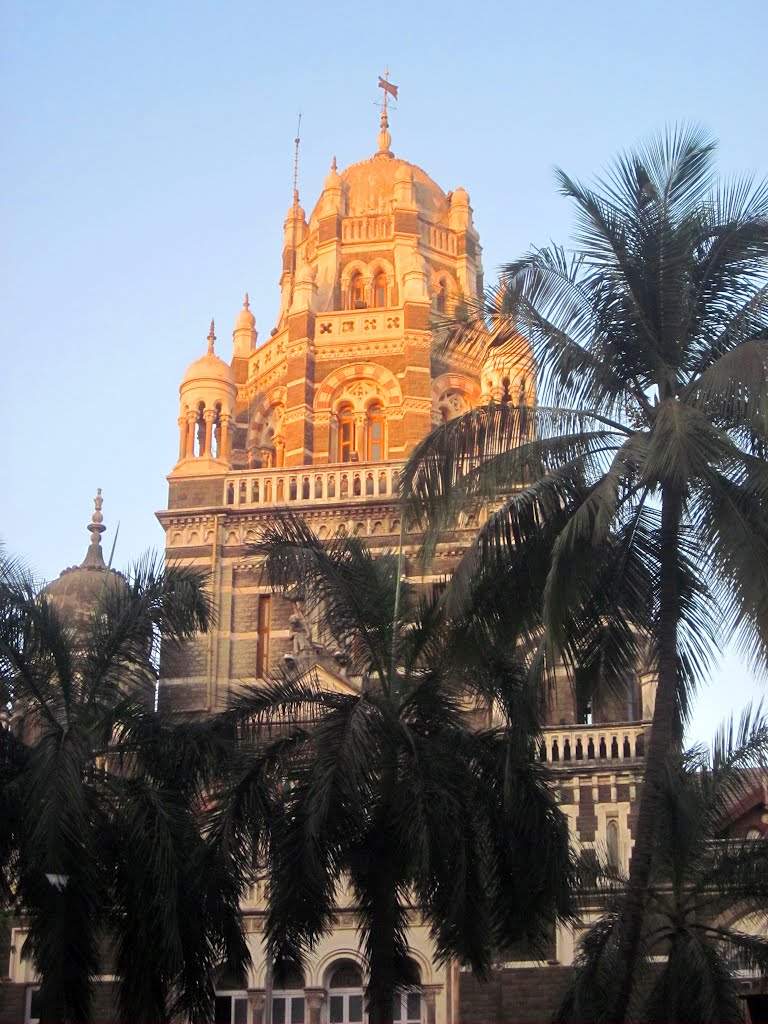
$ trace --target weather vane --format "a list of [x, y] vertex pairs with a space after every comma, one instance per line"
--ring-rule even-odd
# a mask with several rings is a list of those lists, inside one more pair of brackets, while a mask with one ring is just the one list
[[389, 124], [387, 115], [388, 107], [388, 99], [390, 95], [396, 101], [398, 94], [398, 87], [389, 81], [389, 69], [387, 66], [384, 77], [379, 76], [378, 85], [384, 92], [381, 116], [379, 138], [379, 152], [391, 155], [390, 150], [391, 138], [388, 128]]

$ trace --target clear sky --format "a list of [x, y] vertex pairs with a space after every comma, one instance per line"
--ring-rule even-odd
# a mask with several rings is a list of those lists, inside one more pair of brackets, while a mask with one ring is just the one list
[[[465, 2], [416, 0], [370, 4], [218, 0], [0, 0], [2, 136], [0, 199], [2, 241], [2, 360], [0, 537], [48, 578], [84, 557], [94, 488], [103, 487], [107, 550], [121, 523], [115, 561], [121, 566], [164, 539], [153, 514], [167, 502], [165, 477], [178, 455], [178, 386], [187, 365], [204, 352], [210, 317], [216, 316], [219, 354], [229, 358], [235, 316], [248, 289], [262, 340], [268, 337], [277, 312], [283, 217], [291, 201], [293, 146], [298, 111], [303, 115], [299, 185], [304, 208], [312, 209], [334, 153], [341, 167], [374, 153], [378, 126], [376, 77], [388, 66], [401, 95], [390, 122], [395, 154], [420, 165], [446, 190], [462, 185], [469, 191], [484, 249], [486, 276], [533, 244], [568, 240], [569, 206], [556, 194], [551, 171], [556, 164], [578, 177], [597, 172], [616, 152], [674, 120], [702, 120], [719, 138], [722, 171], [768, 173], [768, 135], [766, 131], [768, 6], [765, 0], [622, 0]], [[699, 702], [693, 732], [703, 738], [728, 711], [764, 689], [730, 656]]]

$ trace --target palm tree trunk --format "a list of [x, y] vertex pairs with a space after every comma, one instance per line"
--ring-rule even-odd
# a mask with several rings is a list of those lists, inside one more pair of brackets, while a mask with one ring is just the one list
[[680, 613], [680, 601], [677, 569], [682, 497], [679, 491], [665, 488], [662, 493], [662, 510], [660, 548], [660, 591], [658, 641], [658, 679], [650, 739], [636, 825], [635, 842], [630, 864], [628, 890], [620, 925], [619, 970], [615, 1002], [609, 1020], [623, 1024], [627, 1015], [639, 950], [643, 923], [645, 898], [650, 879], [657, 803], [666, 761], [678, 736], [677, 669], [677, 632]]
[[387, 870], [386, 852], [380, 870], [375, 871], [375, 892], [371, 893], [372, 899], [369, 945], [369, 981], [367, 989], [368, 1024], [393, 1024], [393, 1005], [396, 980], [395, 950], [398, 914], [397, 891], [395, 881]]

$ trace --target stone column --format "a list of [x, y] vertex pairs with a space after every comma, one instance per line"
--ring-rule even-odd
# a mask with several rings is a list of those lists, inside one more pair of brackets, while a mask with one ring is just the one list
[[285, 440], [279, 437], [274, 437], [275, 464], [275, 468], [283, 468], [285, 461]]
[[177, 421], [180, 431], [179, 456], [179, 461], [184, 460], [187, 456], [187, 443], [188, 429], [186, 416], [180, 416]]
[[323, 1008], [328, 994], [324, 988], [304, 988], [306, 1005], [308, 1012], [306, 1024], [321, 1024]]
[[226, 413], [220, 413], [220, 420], [219, 443], [217, 450], [217, 458], [227, 461], [229, 461], [229, 426], [231, 418], [230, 414]]
[[365, 449], [366, 441], [367, 415], [364, 413], [354, 413], [355, 427], [355, 450], [357, 451], [360, 462], [365, 461], [366, 455]]
[[187, 458], [193, 458], [195, 454], [195, 432], [197, 423], [198, 415], [196, 410], [187, 411], [187, 439], [186, 446]]
[[426, 1019], [425, 1024], [435, 1024], [436, 1018], [436, 994], [441, 991], [443, 987], [442, 985], [423, 985], [422, 991], [426, 1012]]
[[211, 457], [212, 449], [213, 424], [216, 417], [216, 411], [212, 409], [204, 409], [203, 416], [205, 426], [205, 430], [202, 457]]
[[263, 1024], [266, 1001], [266, 991], [263, 989], [248, 989], [248, 999], [251, 1015], [252, 1024]]

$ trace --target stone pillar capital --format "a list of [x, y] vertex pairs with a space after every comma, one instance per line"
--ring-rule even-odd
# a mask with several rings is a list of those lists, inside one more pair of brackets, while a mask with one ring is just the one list
[[217, 413], [216, 409], [206, 408], [203, 412], [203, 418], [206, 423], [212, 422], [216, 419]]
[[320, 1024], [323, 1009], [327, 996], [327, 991], [323, 988], [305, 988], [304, 992], [308, 1013], [308, 1024]]
[[443, 990], [443, 986], [438, 984], [422, 985], [421, 988], [422, 994], [426, 1008], [426, 1024], [435, 1024], [436, 1018], [436, 995]]
[[262, 1024], [264, 1017], [264, 1011], [266, 1004], [266, 991], [263, 989], [248, 989], [248, 1000], [251, 1013], [252, 1024]]

